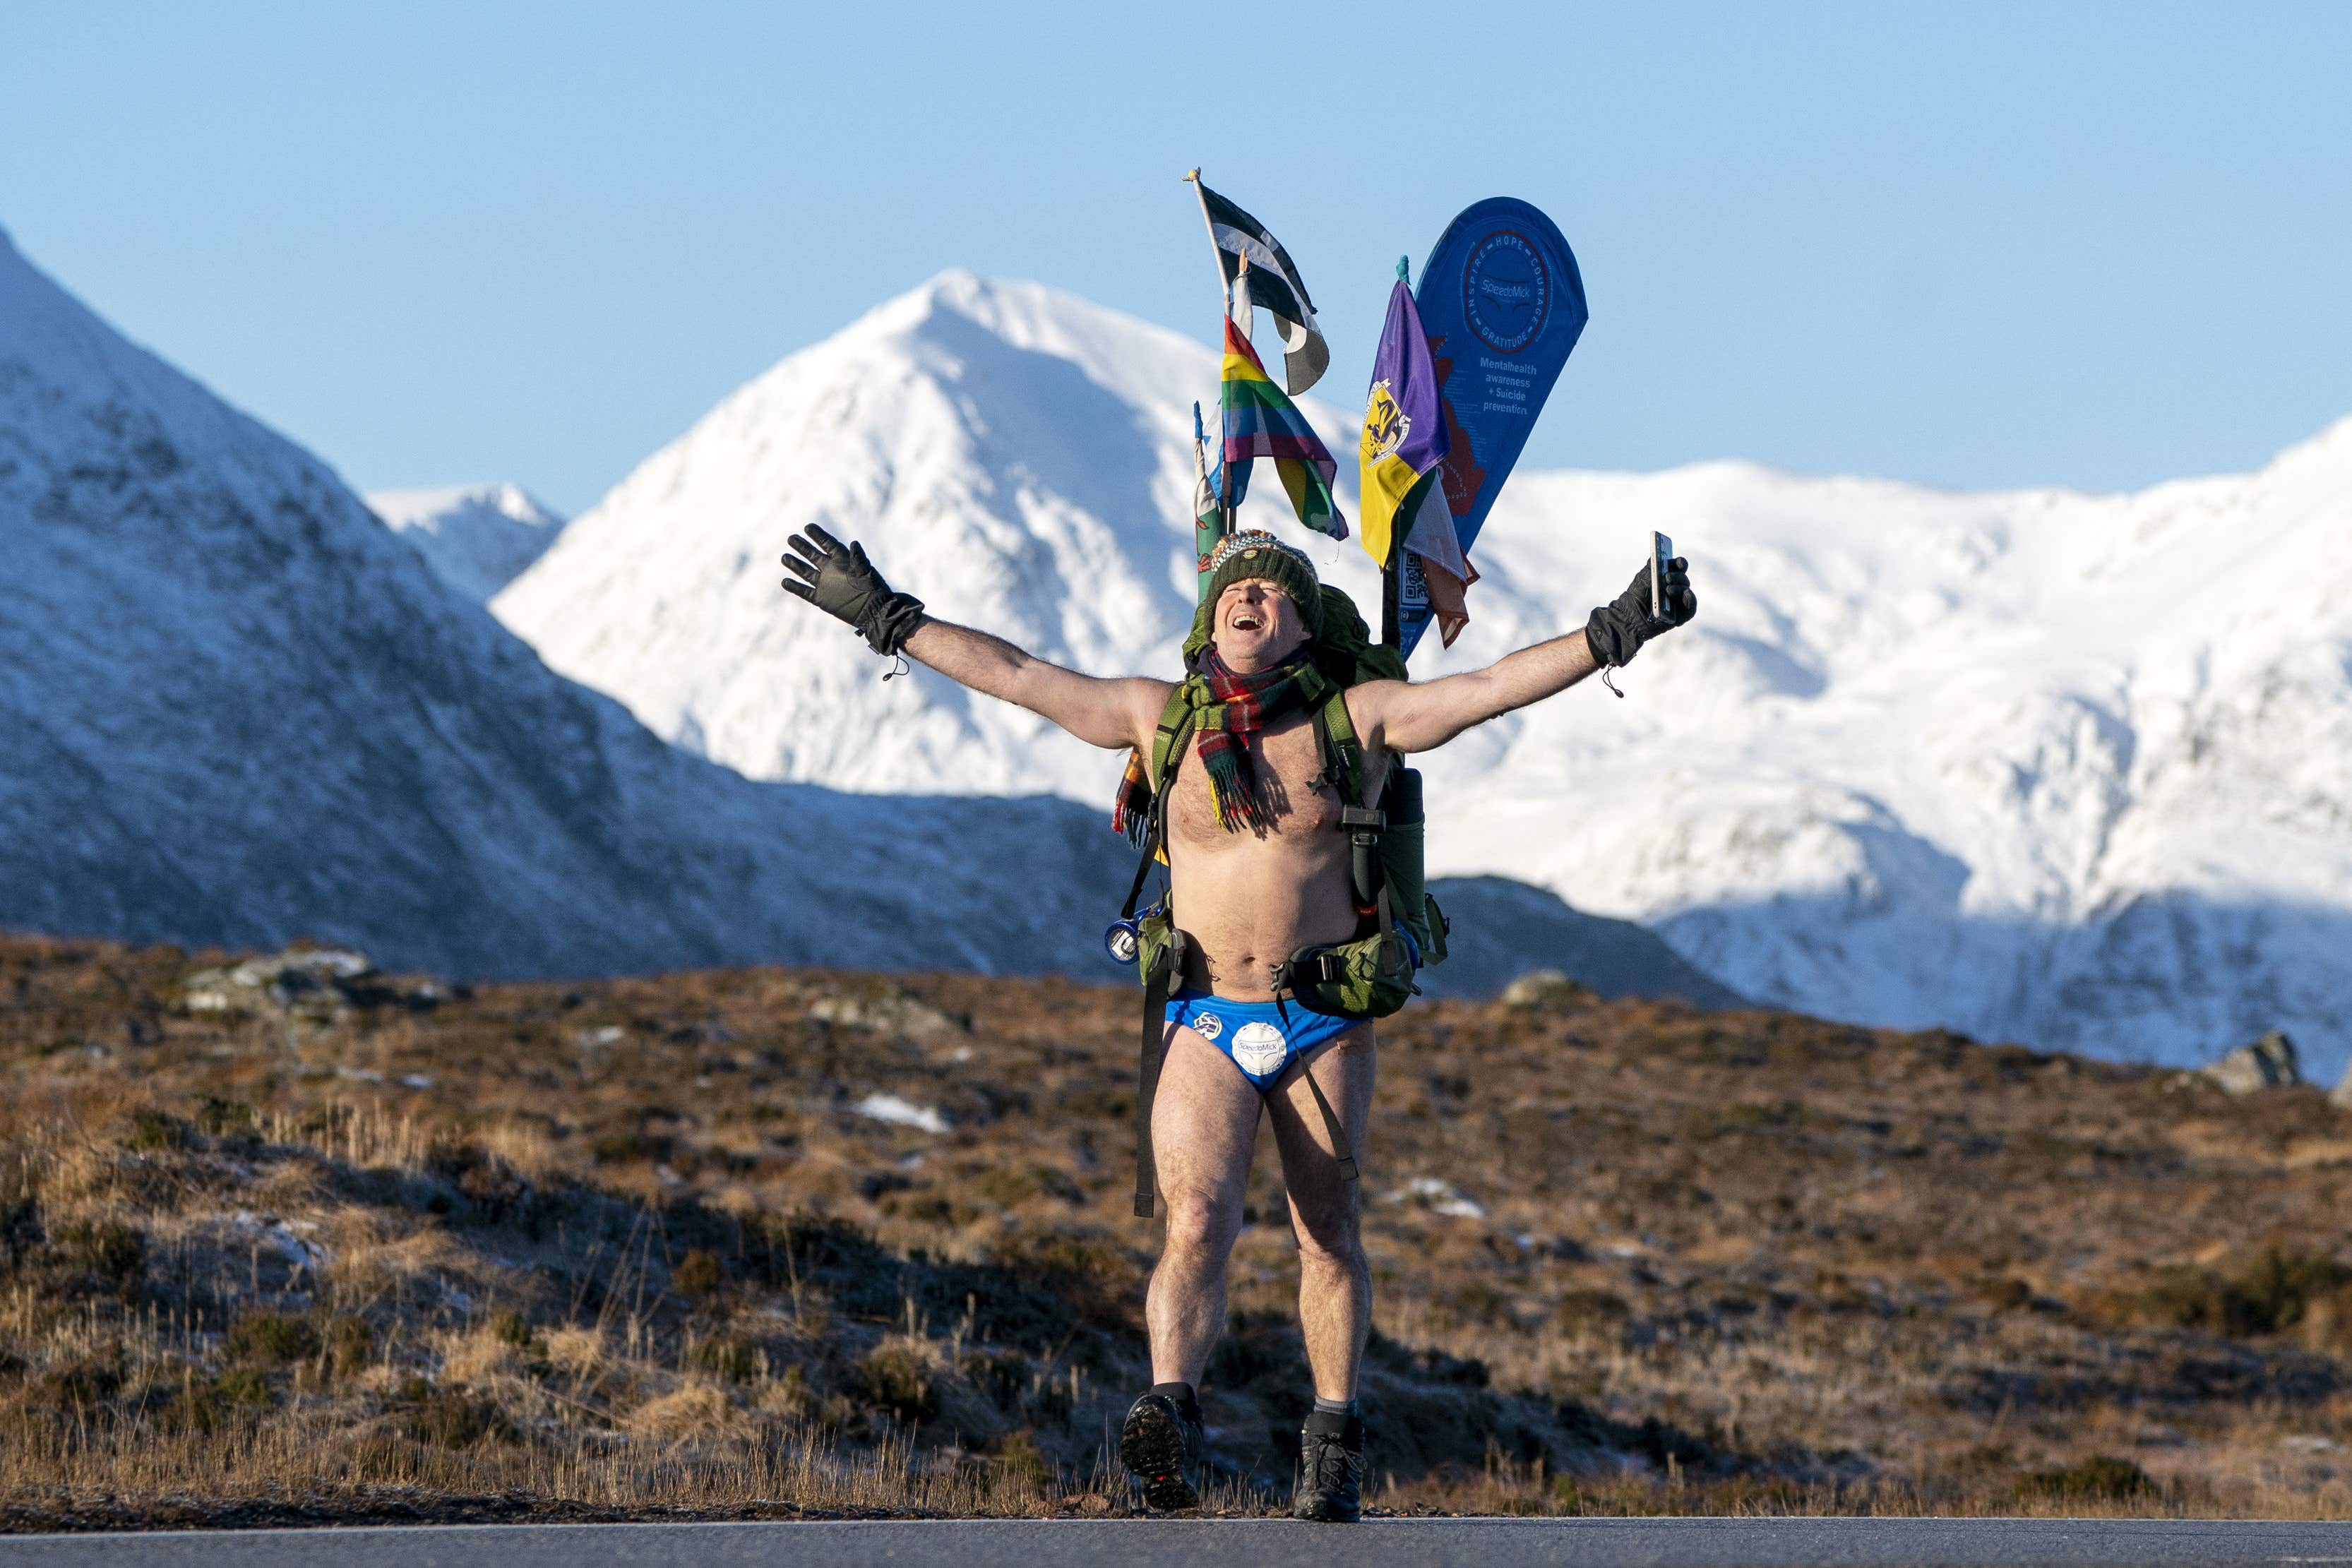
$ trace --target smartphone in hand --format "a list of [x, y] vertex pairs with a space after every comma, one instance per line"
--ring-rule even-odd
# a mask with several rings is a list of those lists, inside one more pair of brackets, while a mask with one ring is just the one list
[[1670, 619], [1671, 612], [1664, 599], [1666, 576], [1674, 555], [1673, 542], [1668, 536], [1654, 530], [1652, 534], [1652, 553], [1650, 564], [1650, 580], [1652, 612], [1654, 620]]

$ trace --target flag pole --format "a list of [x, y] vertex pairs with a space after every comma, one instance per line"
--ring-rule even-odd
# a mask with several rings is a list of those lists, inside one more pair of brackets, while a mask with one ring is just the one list
[[[1391, 519], [1387, 559], [1381, 566], [1382, 607], [1381, 637], [1383, 646], [1402, 648], [1400, 576], [1404, 532], [1410, 525], [1410, 516]], [[1396, 268], [1396, 281], [1409, 286], [1410, 264], [1408, 256], [1400, 256]]]
[[1400, 560], [1399, 545], [1392, 527], [1388, 559], [1381, 569], [1382, 600], [1381, 642], [1387, 648], [1402, 648], [1399, 569]]
[[[1231, 289], [1226, 282], [1222, 256], [1224, 252], [1216, 243], [1214, 225], [1208, 210], [1200, 177], [1201, 170], [1196, 165], [1181, 178], [1193, 186], [1207, 235], [1211, 239], [1213, 257], [1220, 281], [1221, 310], [1221, 334], [1223, 320], [1231, 319], [1233, 308]], [[1234, 507], [1224, 499], [1225, 484], [1221, 434], [1219, 479], [1220, 537], [1234, 532]], [[1246, 256], [1241, 258], [1243, 267], [1246, 267]], [[1222, 354], [1222, 336], [1219, 345]]]
[[1218, 274], [1222, 307], [1224, 314], [1229, 316], [1232, 310], [1230, 290], [1226, 282], [1222, 257], [1224, 252], [1216, 243], [1214, 225], [1208, 210], [1200, 179], [1201, 170], [1196, 166], [1181, 176], [1182, 181], [1193, 185], [1204, 225], [1204, 231], [1211, 239], [1213, 257]]
[[[1236, 327], [1246, 340], [1255, 315], [1244, 317], [1236, 323], [1233, 307], [1236, 301], [1243, 311], [1253, 310], [1247, 293], [1250, 261], [1246, 253], [1238, 253], [1235, 276], [1228, 299], [1227, 329], [1231, 329]], [[1237, 531], [1237, 503], [1223, 506], [1222, 523], [1223, 533], [1228, 536]], [[1227, 470], [1221, 470], [1221, 492], [1227, 487], [1223, 478]], [[1222, 423], [1221, 418], [1221, 464], [1223, 460]], [[1223, 390], [1221, 384], [1221, 411]]]
[[[1205, 564], [1223, 532], [1223, 510], [1220, 503], [1213, 512], [1195, 507], [1193, 530], [1196, 569], [1196, 601], [1207, 583]], [[1196, 481], [1199, 494], [1209, 493], [1209, 471], [1204, 454], [1204, 426], [1200, 403], [1196, 401], [1192, 405], [1195, 431]]]

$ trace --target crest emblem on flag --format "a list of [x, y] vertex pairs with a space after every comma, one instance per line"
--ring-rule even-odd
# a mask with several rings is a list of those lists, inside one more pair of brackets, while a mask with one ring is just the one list
[[1360, 462], [1368, 466], [1396, 452], [1410, 436], [1413, 420], [1399, 405], [1390, 380], [1383, 378], [1373, 382], [1367, 401], [1360, 447]]

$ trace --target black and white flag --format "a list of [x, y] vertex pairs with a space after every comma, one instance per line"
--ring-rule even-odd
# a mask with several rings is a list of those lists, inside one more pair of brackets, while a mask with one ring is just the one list
[[[1229, 298], [1237, 276], [1246, 277], [1245, 300], [1265, 308], [1277, 322], [1285, 350], [1286, 391], [1295, 396], [1304, 392], [1323, 375], [1329, 362], [1328, 347], [1316, 319], [1310, 297], [1287, 253], [1264, 225], [1195, 177], [1194, 182], [1223, 268]], [[1247, 256], [1248, 271], [1242, 273], [1241, 257]]]

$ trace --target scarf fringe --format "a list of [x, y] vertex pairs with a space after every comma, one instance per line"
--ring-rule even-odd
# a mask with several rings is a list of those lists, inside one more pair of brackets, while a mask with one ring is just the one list
[[1123, 776], [1113, 804], [1112, 827], [1139, 852], [1144, 848], [1149, 824], [1152, 793], [1145, 760], [1139, 752], [1130, 747]]
[[1238, 743], [1222, 747], [1205, 758], [1204, 765], [1221, 827], [1231, 832], [1246, 827], [1257, 831], [1272, 828], [1272, 812], [1255, 768], [1247, 767], [1248, 755]]

